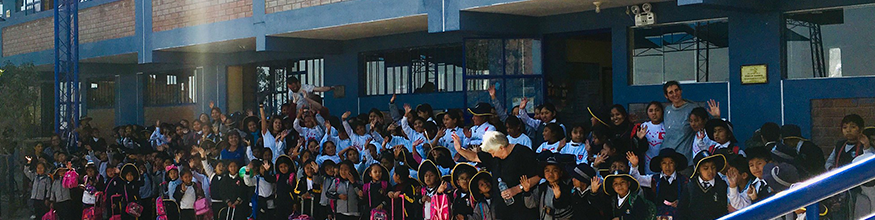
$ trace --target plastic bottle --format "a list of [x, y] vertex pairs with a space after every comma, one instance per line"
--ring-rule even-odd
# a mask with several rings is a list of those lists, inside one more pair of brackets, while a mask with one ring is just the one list
[[[508, 187], [506, 183], [500, 178], [498, 178], [499, 190], [502, 192], [508, 189]], [[506, 205], [508, 206], [512, 205], [515, 201], [513, 197], [504, 200]]]

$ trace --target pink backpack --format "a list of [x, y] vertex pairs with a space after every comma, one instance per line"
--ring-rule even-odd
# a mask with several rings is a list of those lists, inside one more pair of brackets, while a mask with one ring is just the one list
[[440, 195], [435, 195], [431, 197], [431, 206], [426, 208], [432, 209], [430, 211], [432, 220], [450, 220], [449, 204], [449, 200], [448, 195], [444, 194], [438, 194]]
[[155, 199], [156, 203], [156, 214], [158, 215], [158, 219], [167, 219], [167, 215], [166, 210], [163, 203], [163, 196], [162, 196], [157, 199]]
[[[389, 215], [385, 209], [372, 209], [370, 212], [370, 220], [387, 220], [389, 219]], [[369, 193], [370, 192], [370, 188], [373, 183], [369, 183], [364, 185], [364, 191]], [[387, 189], [388, 185], [389, 184], [385, 181], [381, 181], [381, 186], [383, 189]], [[371, 196], [368, 196], [369, 207], [370, 206], [372, 206], [371, 201]]]
[[63, 187], [68, 189], [77, 188], [79, 183], [79, 176], [77, 172], [73, 170], [71, 170], [66, 172], [63, 178], [62, 183]]
[[42, 216], [42, 220], [56, 220], [57, 218], [57, 216], [54, 209], [52, 207], [46, 214]]

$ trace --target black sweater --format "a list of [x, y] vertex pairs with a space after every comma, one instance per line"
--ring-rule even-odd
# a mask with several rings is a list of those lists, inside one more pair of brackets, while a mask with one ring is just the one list
[[683, 219], [692, 220], [709, 220], [716, 219], [728, 213], [727, 185], [721, 178], [715, 178], [715, 185], [706, 191], [699, 182], [698, 177], [694, 177], [689, 182], [687, 186], [687, 190], [683, 192], [678, 204], [678, 210]]

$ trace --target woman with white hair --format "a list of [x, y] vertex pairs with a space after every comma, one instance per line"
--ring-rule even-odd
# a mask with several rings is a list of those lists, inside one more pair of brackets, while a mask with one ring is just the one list
[[[470, 161], [479, 163], [485, 166], [488, 171], [492, 173], [492, 181], [494, 186], [498, 186], [500, 180], [507, 184], [508, 189], [500, 192], [494, 190], [492, 198], [502, 197], [504, 200], [496, 200], [492, 201], [497, 203], [497, 219], [538, 219], [537, 210], [526, 207], [521, 193], [520, 178], [525, 175], [529, 177], [528, 181], [533, 185], [537, 184], [541, 179], [536, 160], [537, 156], [531, 148], [523, 146], [517, 148], [515, 144], [509, 144], [506, 135], [500, 132], [494, 131], [487, 131], [483, 136], [480, 152], [462, 148], [457, 134], [453, 133], [454, 147], [459, 154]], [[513, 203], [507, 205], [504, 201], [513, 199]]]

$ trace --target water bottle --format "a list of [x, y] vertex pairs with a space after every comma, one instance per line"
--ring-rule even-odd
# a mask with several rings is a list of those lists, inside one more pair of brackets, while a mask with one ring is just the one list
[[[508, 189], [508, 187], [506, 183], [501, 180], [503, 179], [499, 178], [498, 177], [499, 190], [502, 192]], [[512, 205], [515, 201], [513, 197], [504, 200], [506, 205], [508, 206]]]

